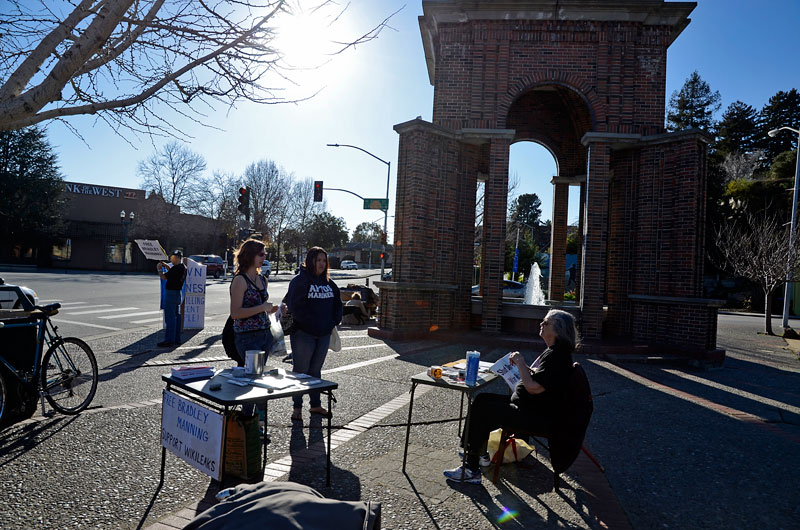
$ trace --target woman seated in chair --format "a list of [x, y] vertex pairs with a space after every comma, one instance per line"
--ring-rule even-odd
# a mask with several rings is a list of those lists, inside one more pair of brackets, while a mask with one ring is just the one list
[[511, 396], [485, 393], [477, 395], [471, 408], [468, 431], [463, 434], [462, 445], [466, 450], [466, 464], [443, 472], [446, 478], [455, 481], [479, 484], [482, 480], [479, 465], [487, 466], [491, 463], [486, 449], [489, 433], [501, 427], [512, 432], [516, 429], [545, 434], [550, 432], [555, 419], [560, 415], [566, 402], [565, 393], [572, 370], [572, 355], [579, 339], [572, 314], [559, 310], [550, 310], [540, 324], [540, 334], [548, 347], [529, 367], [520, 352], [513, 352], [509, 360], [516, 365], [522, 378]]
[[342, 323], [346, 325], [361, 325], [371, 319], [359, 292], [354, 292], [349, 300], [344, 304]]

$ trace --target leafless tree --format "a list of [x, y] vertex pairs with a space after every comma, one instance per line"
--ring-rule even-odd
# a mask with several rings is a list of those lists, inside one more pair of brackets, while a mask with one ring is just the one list
[[238, 203], [236, 193], [239, 186], [239, 180], [232, 174], [219, 171], [215, 171], [211, 177], [202, 178], [202, 184], [195, 189], [190, 195], [188, 211], [216, 220], [219, 229], [229, 237], [235, 237], [239, 216], [237, 209]]
[[[275, 25], [303, 1], [271, 0], [7, 0], [0, 16], [0, 130], [18, 129], [47, 120], [58, 120], [77, 115], [96, 115], [116, 129], [123, 127], [138, 131], [177, 133], [164, 114], [167, 108], [199, 119], [207, 108], [216, 103], [232, 105], [241, 99], [265, 104], [291, 101], [280, 88], [291, 68], [280, 62], [280, 51], [274, 47]], [[387, 19], [359, 37], [338, 44], [337, 53], [351, 46], [374, 39], [386, 25]], [[333, 0], [314, 0], [312, 10], [327, 7], [338, 9]]]
[[725, 158], [721, 165], [726, 175], [726, 181], [729, 182], [735, 180], [748, 179], [752, 177], [755, 171], [760, 166], [760, 161], [764, 154], [764, 151], [759, 149], [749, 153], [745, 153], [737, 151], [728, 154]]
[[[785, 281], [790, 270], [796, 274], [800, 266], [800, 253], [793, 252], [790, 260], [789, 243], [789, 227], [783, 225], [773, 216], [764, 211], [758, 214], [747, 213], [740, 222], [730, 222], [718, 228], [716, 232], [716, 246], [720, 255], [711, 255], [717, 266], [734, 274], [757, 283], [763, 290], [765, 298], [765, 333], [773, 335], [771, 321], [771, 308], [774, 291]], [[796, 233], [794, 245], [797, 246], [798, 238]]]
[[287, 237], [287, 243], [294, 246], [298, 260], [302, 260], [301, 254], [305, 231], [311, 220], [315, 215], [323, 212], [326, 208], [326, 202], [314, 202], [314, 188], [313, 179], [307, 178], [302, 180], [296, 180], [293, 184], [290, 195], [289, 203], [290, 219], [288, 226], [291, 230], [291, 237]]
[[267, 241], [274, 241], [277, 231], [276, 220], [282, 216], [282, 212], [286, 207], [286, 197], [290, 190], [292, 183], [291, 176], [281, 167], [271, 160], [264, 159], [247, 166], [242, 179], [243, 185], [250, 188], [251, 227], [257, 232], [261, 232]]
[[206, 163], [202, 155], [194, 152], [180, 142], [172, 140], [145, 160], [140, 162], [138, 168], [138, 174], [142, 179], [144, 188], [161, 196], [167, 204], [193, 210], [196, 204], [195, 190], [205, 185], [202, 179], [202, 175], [206, 168]]

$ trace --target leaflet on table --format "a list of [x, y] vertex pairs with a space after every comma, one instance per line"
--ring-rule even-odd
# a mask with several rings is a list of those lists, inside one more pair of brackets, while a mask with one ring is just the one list
[[490, 370], [502, 377], [512, 390], [515, 390], [517, 384], [521, 379], [518, 369], [515, 365], [510, 362], [509, 358], [511, 354], [510, 352], [496, 362], [490, 367]]
[[244, 377], [234, 377], [228, 372], [224, 372], [219, 374], [229, 379], [231, 383], [240, 386], [252, 385], [279, 390], [295, 386], [314, 384], [318, 384], [322, 382], [320, 379], [312, 378], [306, 374], [288, 374], [284, 377], [264, 376], [256, 378]]
[[[489, 371], [493, 365], [493, 363], [485, 361], [480, 361], [478, 371], [484, 373]], [[457, 363], [452, 367], [456, 369], [462, 370], [466, 369], [466, 360]]]

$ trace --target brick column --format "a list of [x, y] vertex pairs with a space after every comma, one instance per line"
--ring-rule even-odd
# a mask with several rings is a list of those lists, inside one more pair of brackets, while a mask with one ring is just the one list
[[581, 300], [581, 288], [582, 266], [583, 247], [585, 224], [586, 181], [580, 183], [579, 212], [578, 237], [577, 246], [577, 257], [576, 270], [575, 293], [577, 302]]
[[611, 150], [607, 142], [594, 141], [589, 144], [588, 155], [586, 192], [587, 196], [586, 207], [585, 236], [581, 284], [582, 334], [585, 339], [600, 339], [602, 334], [603, 310], [606, 289], [605, 280], [608, 227], [608, 204], [610, 157]]
[[565, 276], [565, 264], [567, 229], [569, 186], [566, 182], [560, 182], [557, 176], [551, 180], [554, 189], [550, 255], [549, 286], [549, 292], [548, 299], [556, 301], [564, 301]]
[[506, 225], [509, 149], [510, 140], [505, 138], [494, 138], [490, 140], [489, 151], [488, 177], [485, 188], [482, 260], [482, 284], [483, 288], [482, 331], [499, 332], [501, 327], [502, 311], [502, 287], [504, 267], [504, 248]]

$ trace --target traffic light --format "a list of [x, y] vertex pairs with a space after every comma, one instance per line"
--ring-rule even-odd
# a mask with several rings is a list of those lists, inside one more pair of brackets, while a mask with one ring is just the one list
[[238, 211], [244, 214], [247, 220], [249, 221], [250, 213], [250, 189], [246, 187], [240, 187], [239, 190], [238, 203], [239, 201]]
[[380, 259], [383, 260], [385, 256], [385, 255], [382, 251], [380, 254]]
[[386, 244], [387, 240], [387, 233], [384, 231], [382, 231], [381, 234], [381, 242], [384, 244]]
[[314, 202], [322, 202], [323, 198], [323, 181], [314, 181]]

